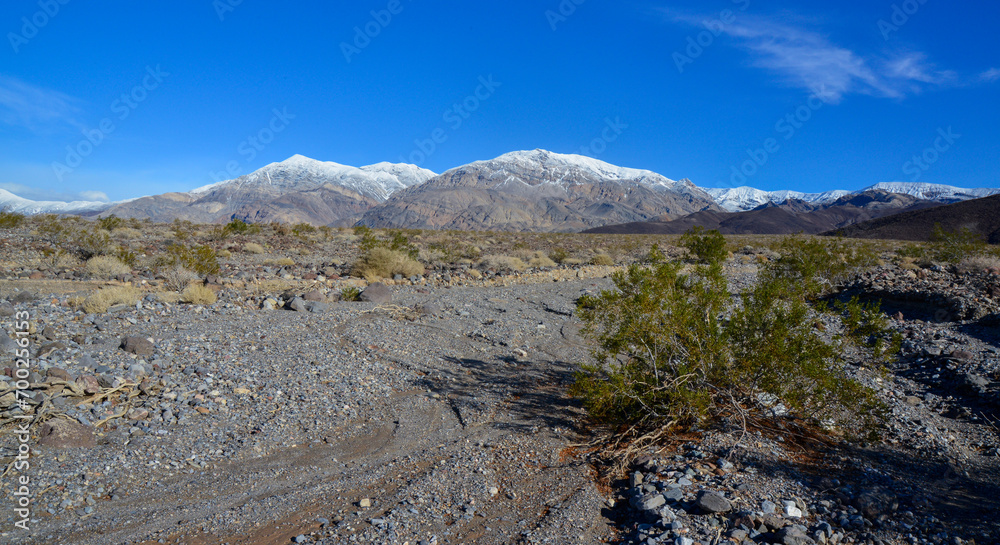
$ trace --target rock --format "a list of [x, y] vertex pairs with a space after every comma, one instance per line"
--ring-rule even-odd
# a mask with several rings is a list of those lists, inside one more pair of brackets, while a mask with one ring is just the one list
[[761, 505], [761, 512], [765, 514], [771, 514], [775, 513], [776, 507], [777, 507], [772, 501], [765, 500]]
[[125, 352], [142, 356], [149, 356], [153, 355], [155, 348], [154, 344], [149, 340], [145, 338], [136, 336], [129, 336], [122, 340], [121, 347]]
[[803, 514], [801, 510], [797, 506], [795, 501], [787, 500], [782, 502], [784, 515], [789, 518], [801, 518]]
[[708, 513], [724, 513], [729, 511], [733, 508], [731, 502], [717, 492], [705, 491], [700, 491], [697, 496], [694, 504], [699, 508]]
[[643, 482], [643, 473], [637, 471], [629, 476], [629, 487], [633, 488], [642, 484]]
[[268, 297], [264, 300], [261, 305], [261, 310], [275, 310], [278, 303], [276, 299]]
[[15, 309], [11, 303], [5, 300], [0, 302], [0, 317], [7, 317], [15, 315]]
[[55, 418], [45, 423], [39, 431], [38, 445], [58, 449], [67, 448], [90, 448], [96, 446], [96, 441], [93, 428], [82, 424], [61, 418]]
[[674, 540], [675, 545], [694, 545], [695, 541], [691, 538], [683, 536], [679, 536]]
[[324, 312], [329, 308], [327, 304], [322, 302], [311, 301], [306, 303], [306, 308], [309, 312], [316, 313], [320, 313]]
[[368, 498], [364, 498], [359, 501], [358, 506], [362, 508], [367, 508], [371, 507], [371, 500]]
[[82, 387], [86, 395], [93, 395], [98, 393], [102, 390], [98, 378], [92, 375], [84, 375], [76, 378], [76, 383]]
[[308, 538], [303, 534], [299, 534], [301, 535], [296, 536], [293, 541], [298, 544], [306, 542]]
[[17, 350], [18, 346], [16, 341], [10, 337], [5, 333], [0, 333], [0, 351], [7, 353], [13, 354]]
[[816, 544], [814, 540], [806, 535], [805, 529], [797, 525], [792, 525], [781, 529], [776, 534], [776, 536], [783, 545], [811, 545]]
[[299, 312], [308, 312], [305, 300], [299, 297], [293, 297], [286, 305], [287, 309]]
[[665, 505], [666, 501], [662, 494], [654, 493], [655, 494], [650, 494], [643, 497], [636, 503], [636, 508], [641, 511], [653, 511]]
[[385, 304], [391, 302], [392, 296], [392, 292], [388, 287], [381, 283], [375, 283], [368, 286], [360, 295], [360, 300], [366, 302], [370, 302], [378, 304]]
[[54, 380], [70, 381], [70, 377], [69, 373], [65, 370], [61, 368], [57, 367], [52, 367], [47, 370], [46, 375], [49, 382], [56, 381]]
[[318, 290], [314, 290], [304, 294], [302, 298], [306, 301], [317, 302], [325, 302], [326, 298], [324, 294]]
[[427, 316], [440, 314], [442, 310], [440, 305], [436, 303], [424, 303], [419, 305], [414, 308], [419, 314]]
[[681, 489], [677, 488], [678, 489], [671, 489], [664, 492], [663, 495], [666, 500], [673, 502], [679, 502], [683, 500], [684, 494]]
[[958, 350], [951, 353], [950, 357], [958, 360], [963, 362], [973, 360], [974, 356], [971, 352], [964, 350]]

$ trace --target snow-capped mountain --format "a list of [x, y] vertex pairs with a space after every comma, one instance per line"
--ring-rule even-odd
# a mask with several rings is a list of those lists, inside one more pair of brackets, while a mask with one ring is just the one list
[[713, 197], [718, 205], [729, 212], [738, 212], [751, 210], [768, 203], [780, 203], [790, 199], [795, 199], [814, 204], [824, 204], [832, 202], [853, 192], [842, 190], [834, 190], [821, 193], [805, 193], [787, 190], [775, 191], [765, 191], [745, 186], [733, 188], [704, 188], [704, 191]]
[[6, 209], [10, 211], [28, 215], [48, 213], [61, 214], [76, 214], [99, 211], [109, 207], [114, 203], [95, 201], [73, 201], [69, 202], [59, 201], [36, 201], [23, 198], [0, 188], [0, 209]]
[[719, 209], [709, 195], [687, 180], [675, 181], [650, 171], [620, 167], [587, 157], [534, 150], [512, 152], [490, 160], [478, 161], [451, 170], [424, 183], [396, 193], [383, 204], [369, 211], [361, 221], [367, 225], [378, 227], [431, 228], [520, 231], [572, 231], [627, 221], [642, 221], [663, 216], [677, 217], [704, 209]]
[[358, 168], [331, 162], [318, 161], [301, 155], [295, 155], [285, 161], [272, 163], [250, 174], [231, 180], [215, 183], [192, 190], [191, 194], [202, 195], [224, 188], [241, 188], [266, 187], [280, 192], [295, 191], [305, 191], [317, 188], [327, 183], [346, 188], [364, 196], [383, 202], [394, 192], [425, 181], [436, 176], [434, 172], [408, 164], [396, 164], [384, 162]]
[[953, 202], [980, 198], [1000, 194], [1000, 188], [963, 188], [940, 184], [903, 182], [882, 182], [865, 189], [874, 190], [880, 190], [892, 193], [906, 194], [921, 199], [942, 202]]

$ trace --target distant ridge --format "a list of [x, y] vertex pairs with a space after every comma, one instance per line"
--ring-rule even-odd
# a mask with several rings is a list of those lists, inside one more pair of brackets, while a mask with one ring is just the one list
[[959, 202], [925, 210], [907, 212], [859, 223], [846, 227], [828, 231], [825, 235], [859, 238], [871, 238], [922, 241], [928, 241], [937, 223], [947, 232], [954, 232], [966, 228], [983, 236], [985, 240], [991, 244], [1000, 244], [1000, 194], [987, 197]]

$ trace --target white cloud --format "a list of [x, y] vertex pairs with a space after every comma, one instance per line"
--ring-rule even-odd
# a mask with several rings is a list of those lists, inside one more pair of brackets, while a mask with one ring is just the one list
[[0, 74], [0, 122], [7, 125], [20, 126], [36, 131], [46, 130], [54, 126], [63, 126], [82, 127], [76, 116], [80, 113], [79, 100], [60, 92], [32, 85], [13, 77]]
[[53, 201], [70, 202], [75, 201], [110, 202], [108, 195], [100, 191], [67, 192], [42, 188], [36, 188], [16, 183], [0, 183], [0, 188], [23, 198], [36, 201]]
[[[741, 15], [730, 24], [721, 26], [721, 32], [734, 39], [736, 45], [750, 52], [753, 65], [772, 72], [785, 84], [815, 93], [828, 102], [839, 102], [845, 95], [860, 94], [890, 98], [901, 98], [950, 81], [955, 77], [954, 73], [935, 69], [923, 53], [916, 52], [888, 55], [863, 54], [837, 44], [821, 33], [794, 25], [756, 16]], [[702, 26], [702, 18], [672, 14], [672, 20], [690, 25]]]
[[1000, 69], [996, 68], [992, 68], [980, 74], [980, 78], [982, 81], [991, 82], [997, 81], [1000, 77]]

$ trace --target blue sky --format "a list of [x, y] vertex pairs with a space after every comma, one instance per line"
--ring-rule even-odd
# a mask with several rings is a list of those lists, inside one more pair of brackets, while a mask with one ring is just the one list
[[809, 2], [726, 0], [691, 2], [552, 0], [485, 2], [387, 0], [352, 2], [233, 0], [179, 0], [172, 2], [83, 2], [79, 0], [6, 0], [0, 12], [0, 187], [29, 198], [123, 198], [189, 189], [245, 173], [296, 154], [358, 166], [384, 161], [417, 163], [436, 172], [522, 148], [584, 154], [619, 165], [647, 169], [706, 187], [750, 186], [807, 191], [859, 188], [879, 182], [916, 181], [975, 187], [1000, 187], [1000, 32], [1000, 5], [990, 2], [951, 3], [940, 0]]

